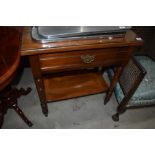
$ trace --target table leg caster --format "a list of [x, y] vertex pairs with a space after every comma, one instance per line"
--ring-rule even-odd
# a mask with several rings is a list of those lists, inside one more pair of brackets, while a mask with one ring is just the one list
[[48, 108], [46, 104], [41, 104], [42, 112], [45, 116], [46, 118], [48, 115]]
[[106, 105], [109, 100], [106, 98], [104, 100], [104, 105]]
[[119, 114], [117, 113], [112, 116], [113, 121], [119, 121]]
[[48, 117], [48, 113], [43, 113], [45, 117]]
[[29, 127], [32, 127], [34, 125], [30, 122], [27, 123]]

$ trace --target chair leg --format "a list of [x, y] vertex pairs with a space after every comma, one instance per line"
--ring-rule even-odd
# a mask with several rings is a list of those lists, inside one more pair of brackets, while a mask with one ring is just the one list
[[17, 105], [18, 104], [13, 104], [12, 107], [18, 114], [26, 124], [30, 127], [34, 124], [31, 123], [31, 121], [29, 121], [27, 117], [26, 117], [22, 111]]
[[123, 107], [119, 108], [118, 106], [117, 111], [117, 113], [112, 116], [113, 121], [119, 121], [119, 115], [125, 112], [126, 110], [127, 109]]
[[112, 116], [113, 121], [119, 121], [119, 113], [117, 113]]

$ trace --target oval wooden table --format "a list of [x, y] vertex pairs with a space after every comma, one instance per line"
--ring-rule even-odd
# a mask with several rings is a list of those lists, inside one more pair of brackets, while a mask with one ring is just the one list
[[9, 108], [10, 108], [14, 109], [25, 122], [30, 126], [32, 126], [32, 124], [27, 118], [17, 104], [17, 98], [21, 96], [22, 95], [27, 95], [31, 90], [31, 88], [29, 88], [26, 90], [25, 91], [22, 87], [19, 91], [17, 88], [12, 88], [10, 84], [14, 77], [16, 73], [20, 60], [20, 54], [19, 50], [21, 38], [21, 28], [19, 27], [0, 27], [0, 128], [2, 125], [4, 120], [4, 116]]

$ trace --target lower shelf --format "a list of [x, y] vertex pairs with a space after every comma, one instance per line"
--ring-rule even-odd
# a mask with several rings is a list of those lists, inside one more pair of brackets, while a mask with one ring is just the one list
[[45, 91], [46, 95], [46, 99], [48, 102], [72, 98], [82, 96], [99, 93], [107, 91], [109, 87], [108, 86], [100, 73], [96, 72], [88, 72], [84, 73], [80, 73], [57, 76], [49, 77], [44, 78]]

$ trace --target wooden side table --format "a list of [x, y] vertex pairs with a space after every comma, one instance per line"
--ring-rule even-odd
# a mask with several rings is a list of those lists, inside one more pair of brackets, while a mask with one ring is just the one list
[[[119, 79], [124, 67], [128, 62], [131, 56], [135, 50], [143, 44], [142, 40], [137, 38], [136, 34], [131, 31], [127, 32], [126, 36], [118, 37], [114, 37], [114, 36], [102, 38], [61, 41], [52, 43], [38, 43], [32, 40], [30, 33], [30, 28], [25, 27], [23, 33], [21, 52], [21, 56], [28, 56], [30, 61], [31, 68], [39, 96], [43, 113], [47, 116], [48, 114], [48, 110], [47, 103], [49, 102], [71, 98], [76, 97], [93, 94], [97, 93], [106, 92], [106, 96], [104, 102], [105, 105], [109, 100], [112, 94], [114, 86]], [[102, 67], [109, 67], [111, 66], [116, 66], [116, 70], [114, 78], [109, 86], [105, 81], [100, 71], [95, 68]]]

